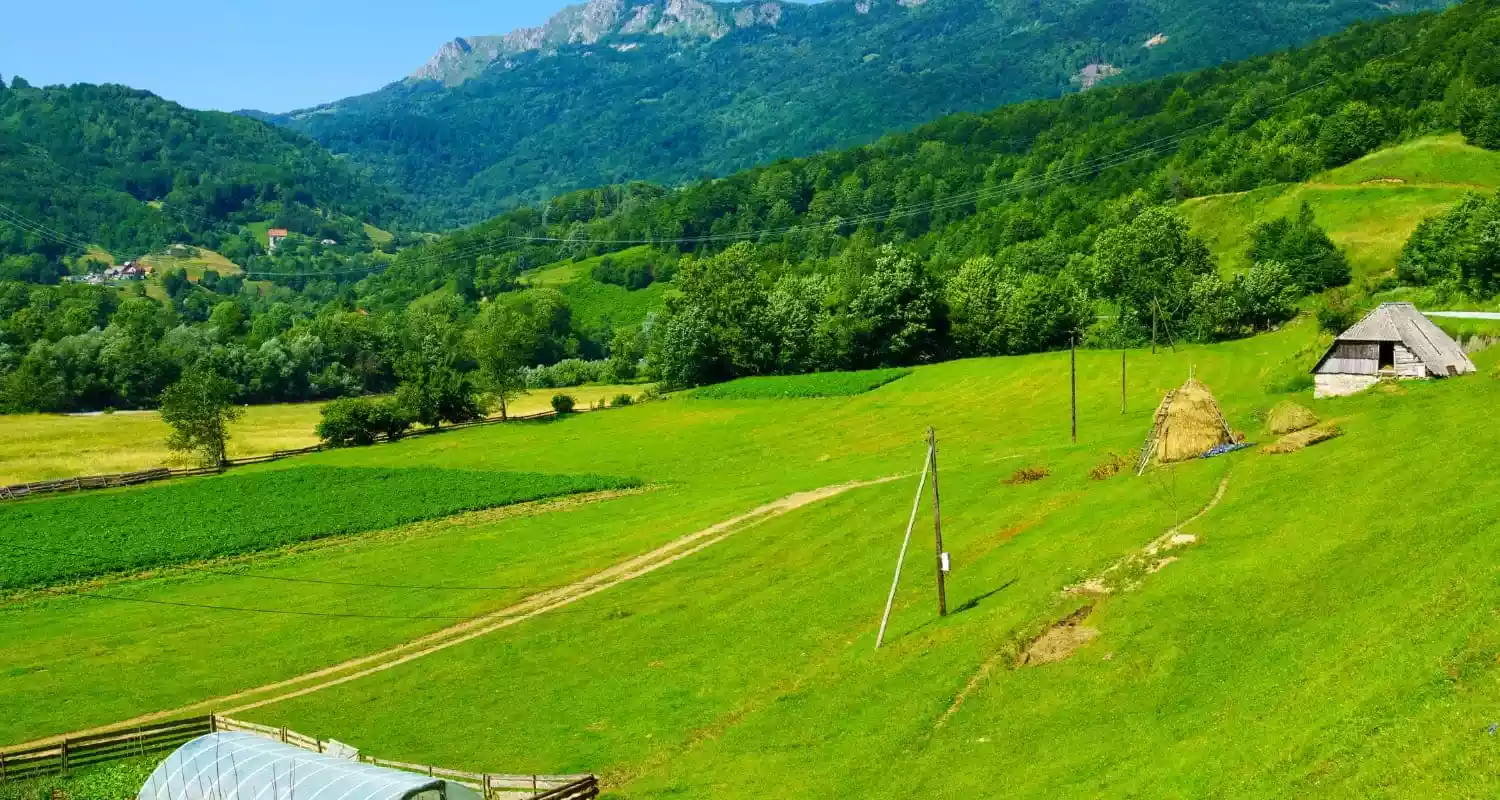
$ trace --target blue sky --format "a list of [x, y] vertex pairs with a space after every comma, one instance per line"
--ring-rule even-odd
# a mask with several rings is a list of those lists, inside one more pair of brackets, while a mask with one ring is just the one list
[[0, 76], [20, 75], [35, 85], [84, 82], [120, 83], [148, 90], [191, 107], [230, 110], [253, 108], [269, 111], [287, 111], [374, 90], [411, 72], [454, 36], [499, 33], [541, 23], [569, 0], [430, 0], [426, 2], [379, 0], [31, 0], [9, 4], [0, 19]]

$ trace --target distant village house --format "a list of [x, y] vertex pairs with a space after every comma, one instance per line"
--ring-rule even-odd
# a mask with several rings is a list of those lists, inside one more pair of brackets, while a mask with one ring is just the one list
[[1338, 336], [1333, 344], [1314, 368], [1316, 397], [1345, 396], [1368, 389], [1384, 378], [1407, 379], [1425, 379], [1449, 377], [1476, 372], [1475, 366], [1456, 342], [1407, 301], [1382, 304], [1352, 327]]
[[285, 239], [289, 234], [288, 229], [273, 228], [267, 231], [268, 241], [268, 251], [273, 252], [276, 250], [281, 241]]

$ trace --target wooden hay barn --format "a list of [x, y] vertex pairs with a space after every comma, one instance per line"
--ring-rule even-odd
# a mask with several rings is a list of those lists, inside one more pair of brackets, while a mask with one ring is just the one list
[[1313, 370], [1315, 378], [1315, 397], [1345, 396], [1368, 389], [1384, 378], [1423, 379], [1448, 377], [1476, 372], [1476, 368], [1457, 343], [1408, 302], [1383, 303], [1348, 330], [1340, 334]]

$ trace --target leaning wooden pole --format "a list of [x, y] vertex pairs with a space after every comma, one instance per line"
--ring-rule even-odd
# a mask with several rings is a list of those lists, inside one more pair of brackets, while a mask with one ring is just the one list
[[927, 476], [933, 462], [931, 446], [928, 451], [914, 501], [913, 507], [901, 549], [899, 554], [892, 585], [888, 597], [877, 638], [876, 650], [881, 646], [899, 583], [904, 558], [916, 520]]

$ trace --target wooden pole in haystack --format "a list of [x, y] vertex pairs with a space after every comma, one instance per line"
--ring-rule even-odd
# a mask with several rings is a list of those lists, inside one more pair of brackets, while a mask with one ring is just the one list
[[928, 473], [933, 463], [932, 445], [929, 449], [926, 457], [914, 500], [914, 504], [898, 558], [892, 585], [888, 597], [877, 638], [876, 649], [878, 650], [883, 642], [883, 637], [886, 630], [899, 582], [905, 554], [913, 531]]
[[942, 540], [940, 494], [939, 487], [935, 428], [928, 427], [929, 464], [932, 477], [933, 509], [935, 536], [936, 571], [938, 600], [940, 616], [946, 616], [946, 603], [945, 578], [948, 566]]

